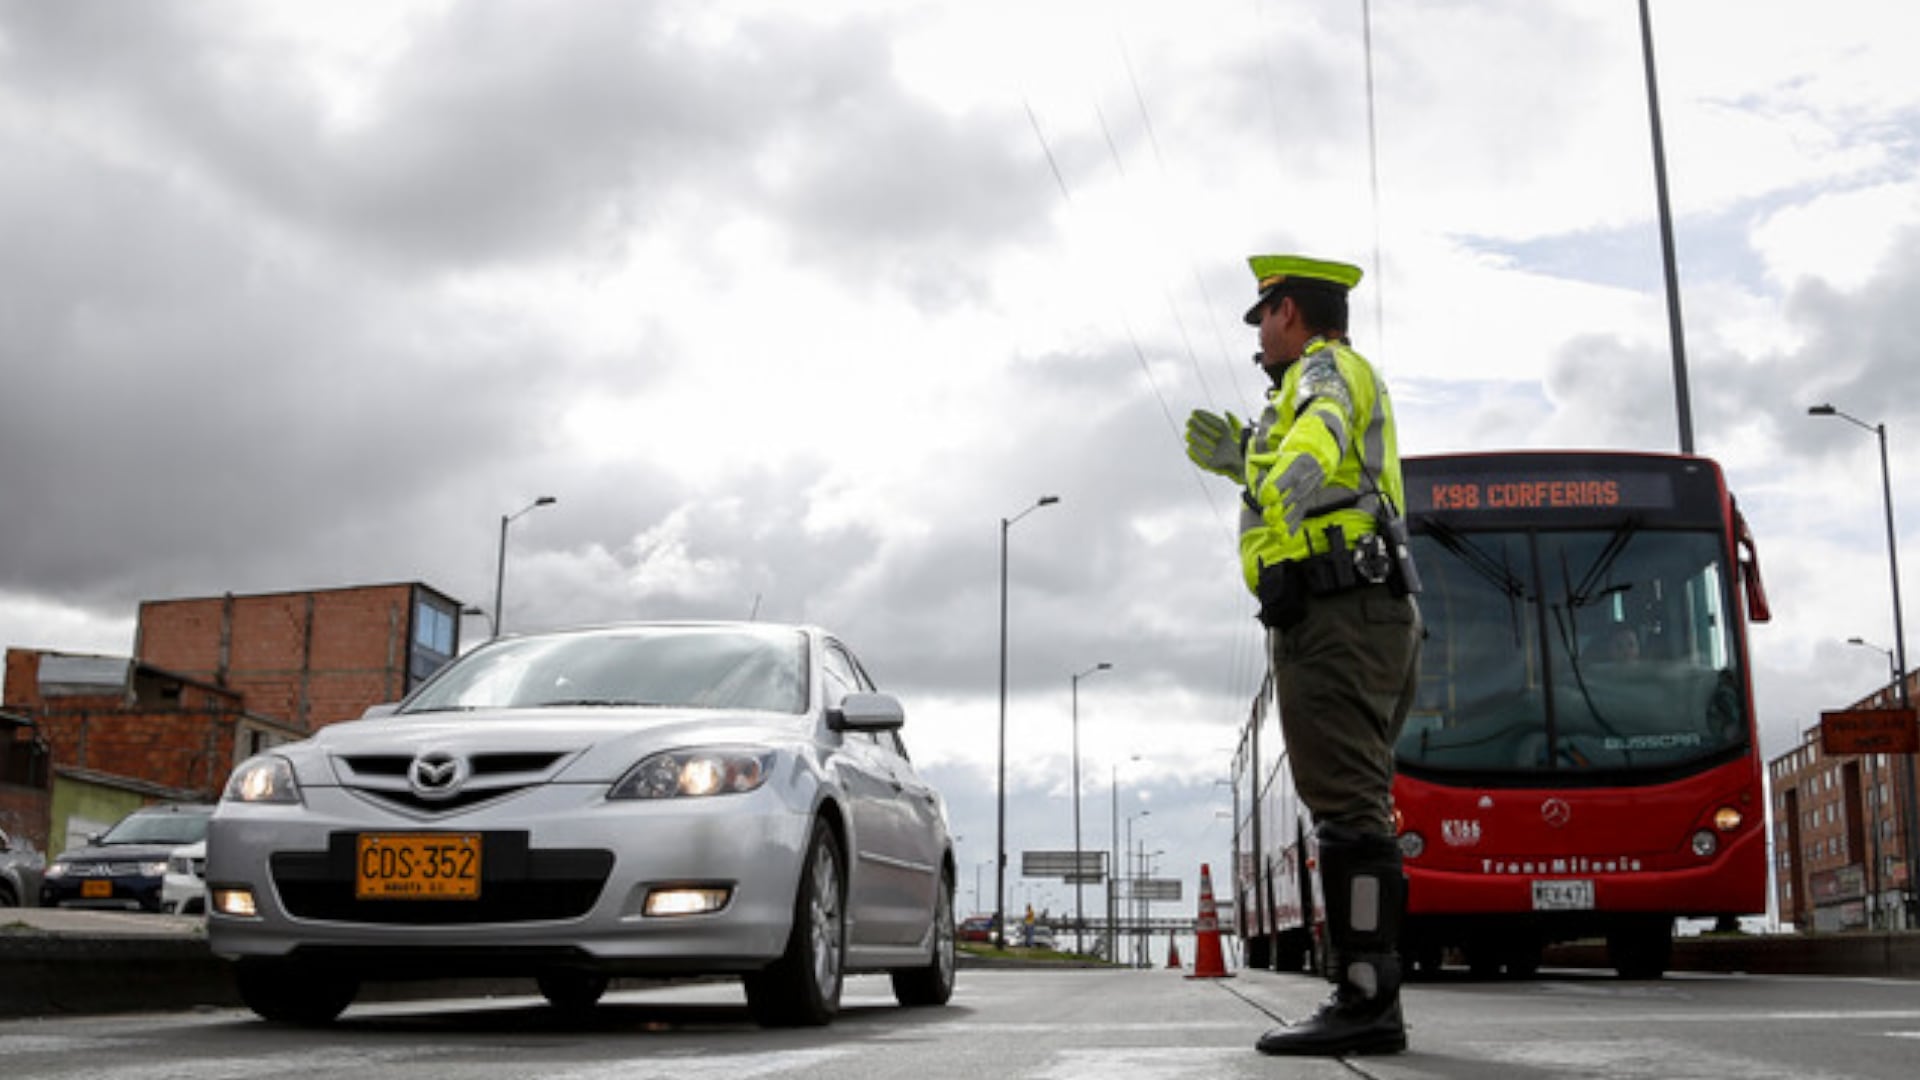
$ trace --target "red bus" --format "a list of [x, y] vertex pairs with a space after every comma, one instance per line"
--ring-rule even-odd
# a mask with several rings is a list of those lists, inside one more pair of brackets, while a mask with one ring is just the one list
[[[1395, 810], [1410, 892], [1401, 948], [1410, 972], [1432, 971], [1455, 953], [1476, 973], [1531, 974], [1551, 942], [1604, 937], [1612, 964], [1624, 977], [1658, 977], [1668, 966], [1676, 917], [1729, 917], [1764, 912], [1767, 876], [1762, 765], [1752, 700], [1746, 625], [1769, 618], [1752, 539], [1715, 462], [1697, 457], [1603, 452], [1515, 452], [1406, 458], [1406, 514], [1424, 590], [1418, 599], [1426, 625], [1417, 699], [1396, 748]], [[1250, 962], [1294, 971], [1319, 955], [1310, 822], [1293, 798], [1269, 687], [1263, 688], [1243, 730], [1234, 763], [1237, 915]]]

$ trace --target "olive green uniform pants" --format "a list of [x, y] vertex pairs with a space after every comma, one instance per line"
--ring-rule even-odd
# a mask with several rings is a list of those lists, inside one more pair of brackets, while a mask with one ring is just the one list
[[1268, 630], [1268, 645], [1286, 747], [1296, 788], [1317, 822], [1392, 837], [1390, 789], [1394, 773], [1393, 749], [1414, 699], [1422, 629], [1416, 601], [1409, 597], [1395, 598], [1386, 587], [1375, 585], [1309, 598], [1304, 618], [1288, 628]]

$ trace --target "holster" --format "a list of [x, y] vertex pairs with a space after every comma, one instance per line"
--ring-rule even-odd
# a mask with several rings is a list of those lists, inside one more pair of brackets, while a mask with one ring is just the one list
[[1296, 563], [1282, 562], [1262, 566], [1259, 575], [1257, 593], [1260, 604], [1258, 618], [1262, 625], [1271, 630], [1285, 630], [1299, 624], [1305, 618], [1309, 593], [1305, 578]]

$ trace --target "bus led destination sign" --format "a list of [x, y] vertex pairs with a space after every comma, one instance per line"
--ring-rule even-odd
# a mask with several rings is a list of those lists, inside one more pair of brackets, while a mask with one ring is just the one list
[[1459, 474], [1436, 478], [1409, 491], [1409, 501], [1415, 511], [1506, 511], [1664, 509], [1674, 506], [1673, 490], [1668, 476], [1640, 472], [1614, 475], [1577, 475], [1533, 476], [1518, 474], [1486, 475]]

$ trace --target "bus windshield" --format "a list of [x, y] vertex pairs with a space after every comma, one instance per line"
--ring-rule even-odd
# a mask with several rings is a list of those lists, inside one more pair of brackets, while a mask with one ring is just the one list
[[1412, 775], [1459, 773], [1523, 783], [1545, 771], [1556, 783], [1600, 782], [1621, 772], [1680, 772], [1718, 760], [1748, 742], [1724, 546], [1714, 531], [1644, 528], [1632, 517], [1582, 530], [1460, 531], [1436, 519], [1416, 520], [1413, 547], [1425, 588], [1418, 600], [1428, 629], [1415, 704], [1396, 748], [1400, 767]]

